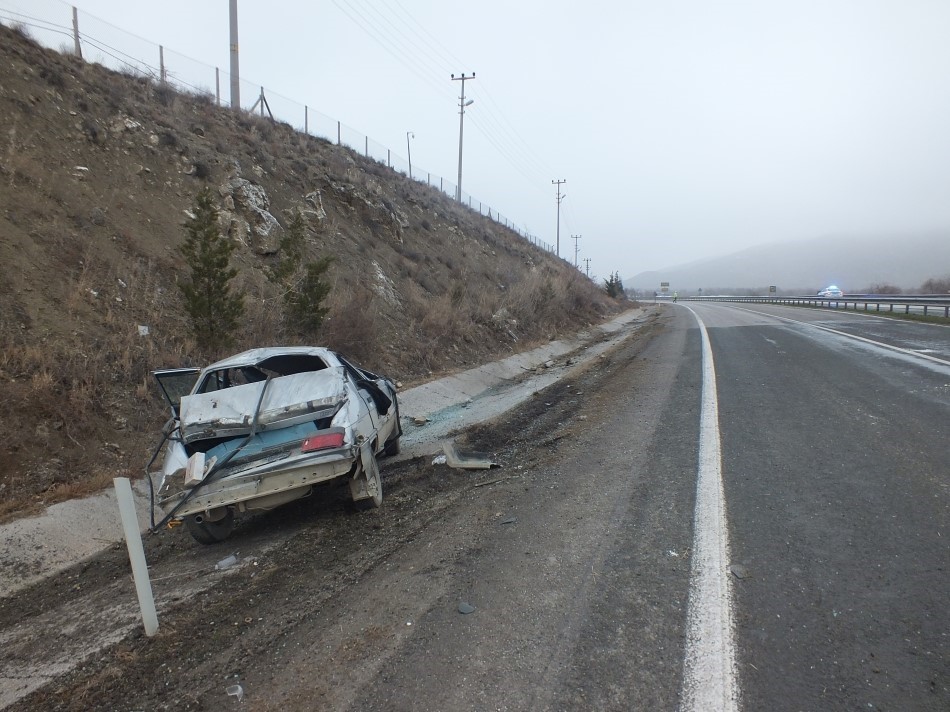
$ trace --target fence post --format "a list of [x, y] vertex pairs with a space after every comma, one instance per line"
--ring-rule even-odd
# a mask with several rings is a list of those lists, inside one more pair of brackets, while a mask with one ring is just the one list
[[391, 150], [387, 148], [387, 167], [391, 167]]
[[337, 122], [338, 126], [338, 145], [341, 145], [341, 122], [339, 121]]
[[78, 9], [74, 6], [72, 7], [73, 23], [74, 50], [77, 57], [82, 58], [82, 51], [79, 37], [78, 22]]
[[309, 134], [308, 123], [308, 107], [309, 106], [305, 105], [305, 124], [304, 126], [306, 135], [307, 134]]
[[364, 150], [364, 154], [367, 158], [369, 154], [368, 151], [368, 136], [364, 136], [364, 146], [365, 146]]
[[160, 83], [165, 84], [166, 82], [166, 71], [164, 61], [164, 57], [163, 46], [159, 44], [160, 64]]
[[215, 80], [216, 92], [215, 90], [216, 98], [216, 105], [220, 106], [220, 76], [219, 68], [215, 66]]

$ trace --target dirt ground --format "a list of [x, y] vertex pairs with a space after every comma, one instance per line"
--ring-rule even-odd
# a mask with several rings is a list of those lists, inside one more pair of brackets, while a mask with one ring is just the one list
[[[226, 709], [240, 705], [226, 690], [240, 684], [245, 709], [347, 709], [402, 648], [420, 643], [413, 625], [435, 607], [451, 609], [461, 626], [467, 618], [454, 610], [465, 602], [448, 577], [479, 555], [484, 538], [513, 523], [507, 515], [517, 503], [529, 507], [540, 491], [556, 497], [559, 477], [576, 478], [577, 473], [553, 473], [552, 463], [572, 449], [577, 438], [609, 421], [617, 388], [629, 388], [636, 371], [631, 366], [658, 326], [651, 324], [573, 377], [559, 381], [498, 421], [475, 427], [457, 441], [466, 449], [490, 453], [499, 469], [462, 472], [421, 458], [383, 467], [385, 499], [382, 509], [364, 513], [351, 512], [343, 491], [327, 487], [309, 499], [242, 522], [230, 541], [211, 547], [198, 545], [180, 527], [145, 540], [161, 625], [155, 637], [146, 638], [136, 617], [135, 595], [124, 545], [0, 603], [0, 659], [5, 670], [0, 698], [12, 710], [89, 710]], [[84, 662], [71, 670], [67, 660], [82, 658], [84, 641], [113, 637], [101, 652], [91, 645]], [[219, 572], [214, 566], [233, 553], [239, 563]], [[76, 602], [64, 612], [63, 599]], [[19, 698], [26, 685], [34, 691]]]

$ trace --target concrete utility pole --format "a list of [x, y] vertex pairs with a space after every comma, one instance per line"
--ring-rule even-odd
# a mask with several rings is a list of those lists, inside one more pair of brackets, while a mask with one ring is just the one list
[[586, 267], [586, 275], [589, 279], [589, 270], [590, 258], [585, 258], [584, 260]]
[[82, 50], [80, 42], [80, 38], [78, 24], [78, 10], [74, 5], [72, 9], [73, 19], [73, 28], [74, 48], [74, 52], [77, 57], [82, 58]]
[[556, 199], [557, 203], [557, 232], [556, 253], [559, 258], [559, 241], [560, 219], [560, 205], [562, 201], [566, 196], [566, 194], [561, 194], [560, 189], [561, 184], [566, 183], [566, 179], [551, 180], [552, 184], [557, 184], [557, 195]]
[[407, 131], [407, 150], [409, 166], [409, 175], [410, 179], [412, 178], [411, 155], [410, 138], [414, 138], [414, 133], [411, 131]]
[[475, 78], [474, 72], [468, 77], [463, 73], [460, 77], [456, 77], [453, 73], [450, 78], [455, 81], [461, 81], [460, 110], [459, 154], [458, 165], [458, 174], [456, 196], [456, 200], [461, 202], [462, 198], [462, 167], [463, 145], [463, 131], [465, 107], [472, 104], [474, 100], [465, 101], [465, 80]]
[[574, 265], [576, 269], [578, 266], [578, 257], [579, 247], [578, 242], [580, 238], [581, 240], [582, 235], [572, 235], [571, 238], [575, 240], [575, 258]]
[[231, 105], [232, 109], [240, 109], [240, 81], [239, 68], [238, 35], [237, 0], [230, 0], [229, 5], [230, 29], [230, 72], [231, 94]]

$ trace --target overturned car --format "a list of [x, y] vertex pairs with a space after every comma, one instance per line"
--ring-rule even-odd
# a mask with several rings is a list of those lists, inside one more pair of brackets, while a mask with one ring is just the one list
[[382, 490], [376, 456], [398, 454], [401, 432], [395, 384], [388, 379], [358, 367], [331, 350], [315, 347], [277, 347], [253, 349], [218, 362], [203, 369], [171, 369], [154, 372], [173, 414], [163, 430], [164, 458], [157, 488], [153, 488], [165, 522], [183, 521], [196, 541], [207, 544], [225, 540], [233, 529], [235, 515], [254, 510], [267, 510], [310, 494], [313, 484], [347, 477], [353, 502], [359, 508], [378, 507], [382, 501]]

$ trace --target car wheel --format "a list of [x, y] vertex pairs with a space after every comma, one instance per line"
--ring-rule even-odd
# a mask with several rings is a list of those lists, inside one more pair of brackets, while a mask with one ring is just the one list
[[202, 544], [211, 545], [226, 540], [232, 532], [234, 527], [234, 514], [232, 509], [228, 508], [224, 516], [214, 521], [210, 520], [203, 514], [192, 515], [185, 518], [185, 525], [189, 532], [195, 540]]
[[400, 454], [400, 439], [398, 435], [385, 443], [383, 451], [383, 455], [386, 457], [391, 457]]

